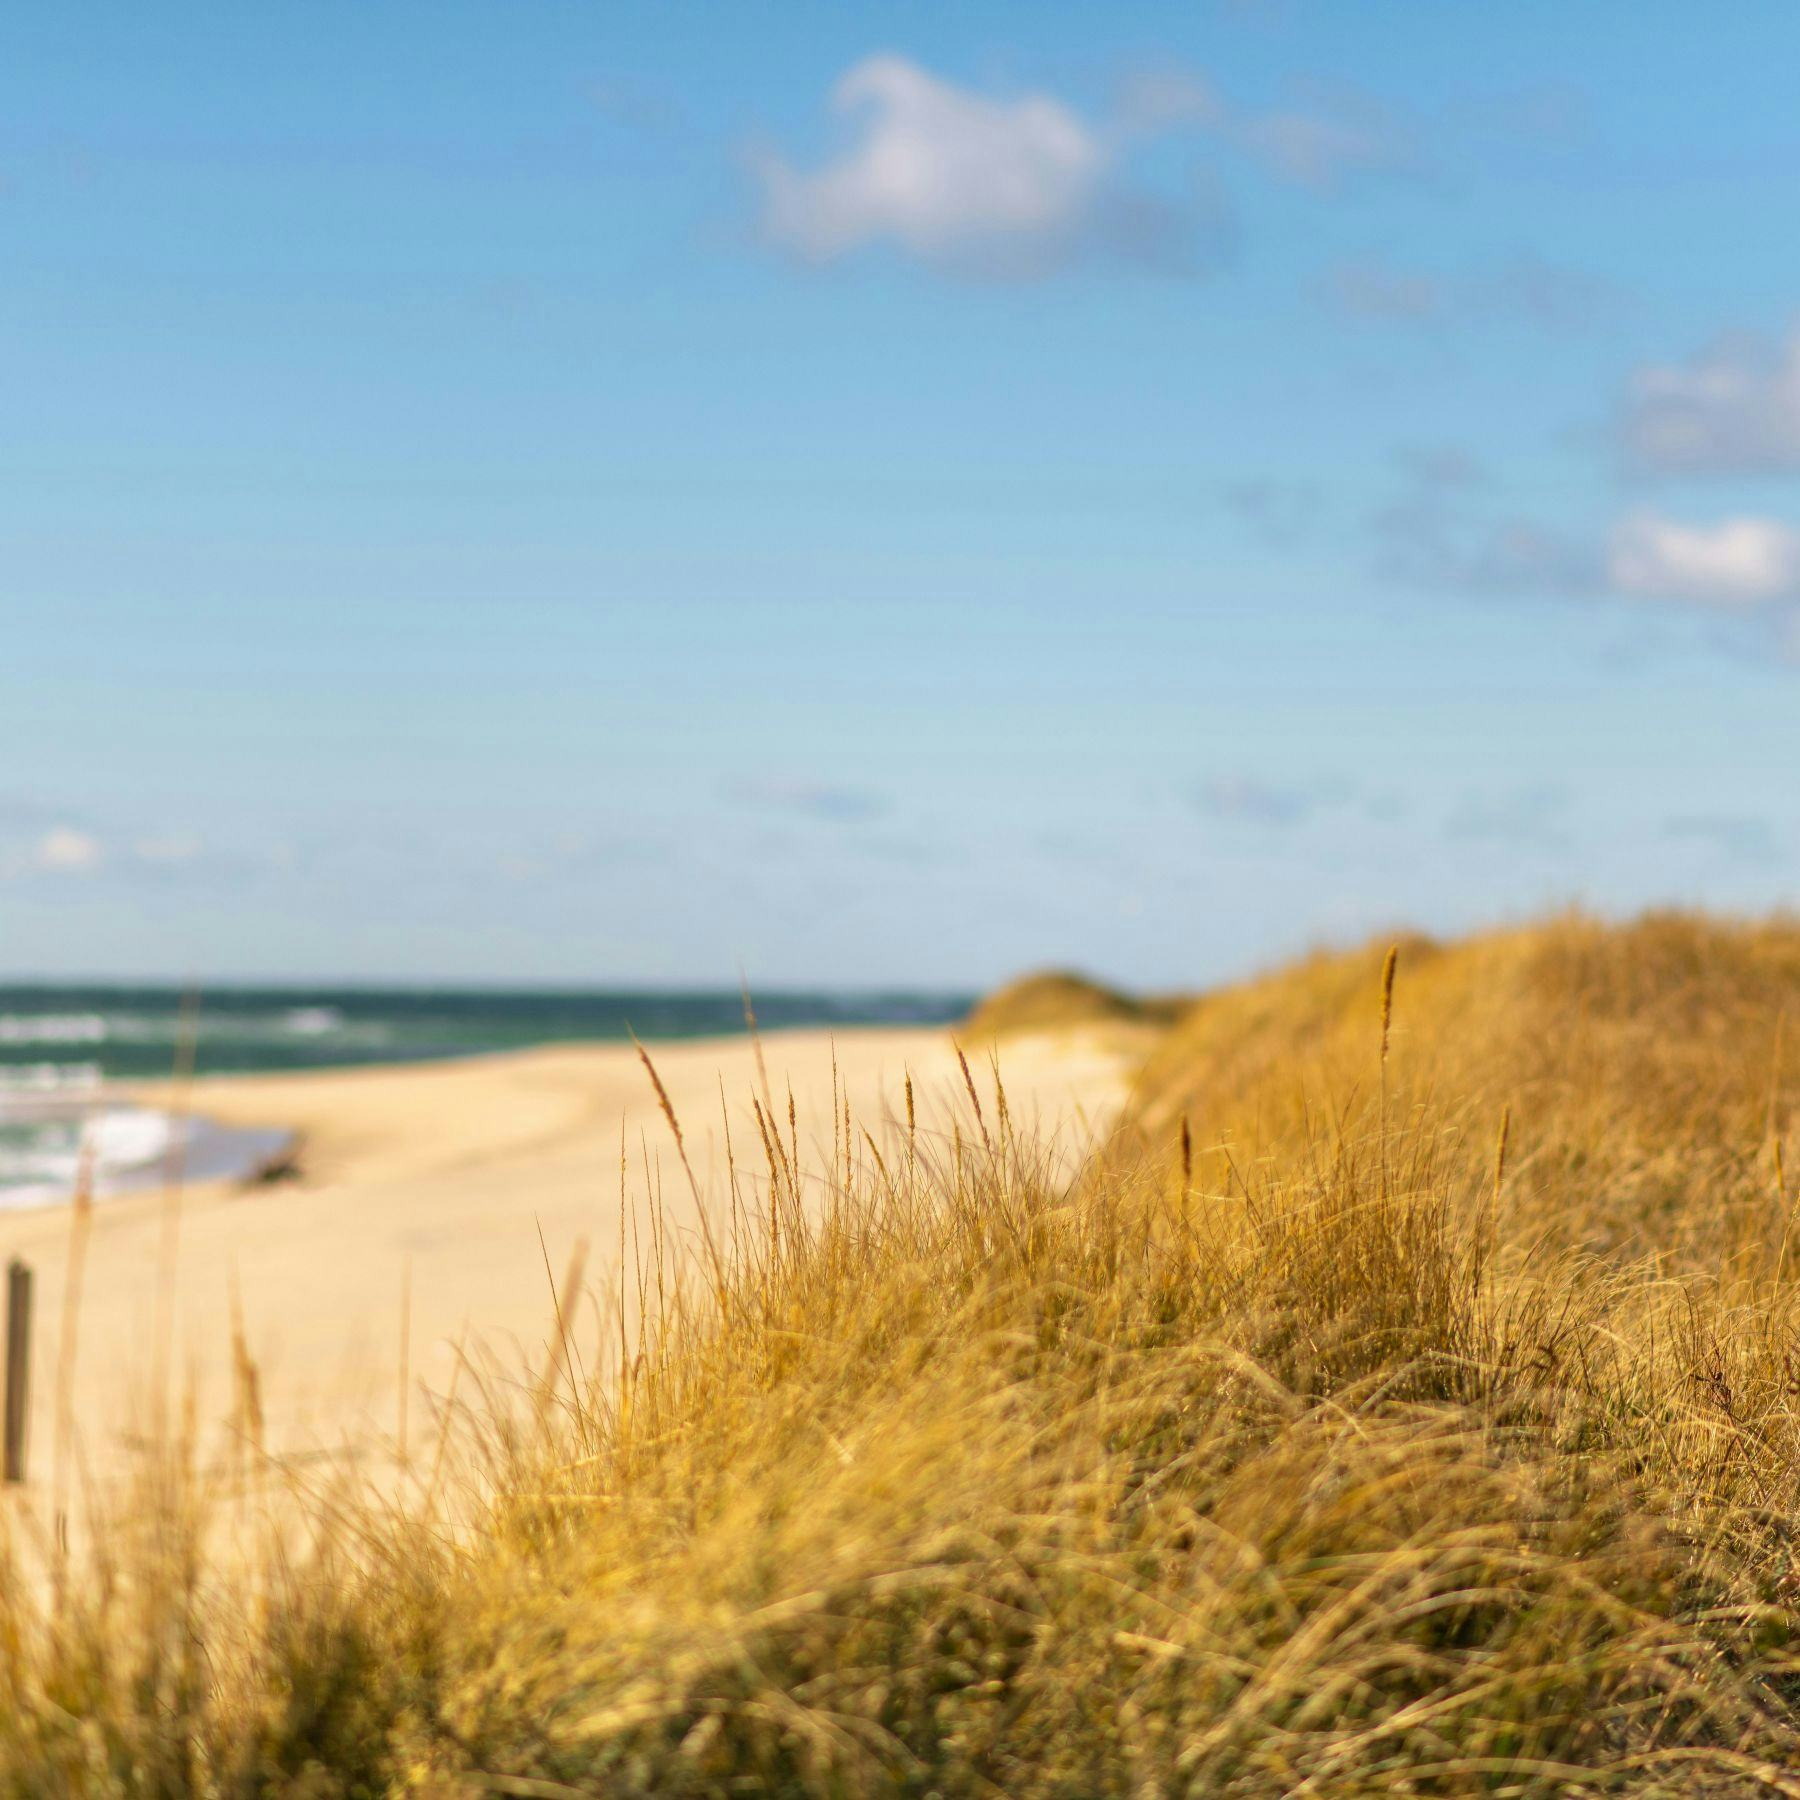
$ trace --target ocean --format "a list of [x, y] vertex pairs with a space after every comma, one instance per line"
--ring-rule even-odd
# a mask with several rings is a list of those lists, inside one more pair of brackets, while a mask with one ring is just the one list
[[[182, 1122], [122, 1098], [112, 1084], [169, 1076], [184, 1038], [184, 1007], [192, 1005], [192, 1057], [197, 1074], [292, 1070], [442, 1059], [572, 1041], [665, 1040], [740, 1033], [746, 1028], [742, 995], [734, 990], [547, 990], [225, 987], [186, 999], [180, 989], [157, 986], [0, 984], [0, 1209], [49, 1204], [68, 1196], [84, 1155], [97, 1197], [157, 1183], [177, 1160], [189, 1179], [253, 1173], [279, 1159], [286, 1146], [281, 1134], [223, 1130], [200, 1118]], [[967, 1013], [973, 996], [948, 992], [785, 990], [755, 997], [759, 1029], [945, 1024]]]

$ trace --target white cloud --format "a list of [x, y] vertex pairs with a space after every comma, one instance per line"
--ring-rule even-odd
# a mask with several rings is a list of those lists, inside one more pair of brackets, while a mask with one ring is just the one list
[[1666, 471], [1750, 473], [1800, 469], [1800, 325], [1782, 341], [1751, 335], [1728, 336], [1686, 363], [1648, 366], [1633, 375], [1622, 414], [1621, 433], [1627, 456], [1644, 468]]
[[1622, 521], [1612, 533], [1606, 567], [1611, 588], [1626, 596], [1684, 601], [1731, 610], [1748, 610], [1776, 601], [1800, 598], [1800, 531], [1777, 521], [1752, 517], [1729, 518], [1713, 525], [1690, 525], [1645, 512]]
[[1128, 95], [1119, 117], [1104, 125], [1092, 123], [1058, 99], [1040, 92], [999, 99], [956, 86], [899, 56], [882, 54], [854, 65], [832, 90], [832, 110], [850, 122], [854, 137], [840, 155], [805, 170], [765, 146], [749, 158], [762, 192], [762, 227], [769, 242], [810, 263], [829, 263], [867, 246], [886, 243], [939, 270], [981, 278], [1028, 279], [1047, 275], [1083, 257], [1109, 257], [1172, 273], [1190, 273], [1215, 265], [1236, 241], [1230, 213], [1198, 170], [1173, 198], [1132, 185], [1121, 166], [1134, 137], [1194, 124], [1197, 89]]
[[32, 845], [27, 866], [37, 871], [49, 873], [86, 873], [98, 869], [105, 860], [104, 845], [91, 834], [70, 825], [57, 825], [48, 830]]
[[845, 154], [810, 173], [771, 153], [758, 160], [765, 201], [764, 223], [770, 239], [810, 260], [829, 261], [870, 242], [888, 239], [929, 263], [999, 272], [1027, 270], [1058, 259], [1089, 222], [1110, 166], [1111, 154], [1099, 135], [1060, 102], [1040, 93], [999, 101], [953, 86], [897, 55], [880, 55], [857, 64], [840, 80], [832, 95], [833, 111], [861, 120], [860, 137]]

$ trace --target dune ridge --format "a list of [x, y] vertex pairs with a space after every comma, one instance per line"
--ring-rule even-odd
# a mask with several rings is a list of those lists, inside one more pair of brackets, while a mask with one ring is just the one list
[[749, 1134], [701, 1176], [685, 1086], [659, 1090], [666, 1198], [723, 1181], [716, 1236], [685, 1247], [643, 1211], [626, 1280], [642, 1304], [603, 1308], [598, 1338], [553, 1342], [524, 1409], [479, 1393], [454, 1434], [462, 1526], [407, 1508], [341, 1505], [308, 1545], [220, 1602], [194, 1564], [194, 1489], [166, 1483], [131, 1516], [143, 1552], [123, 1590], [72, 1570], [54, 1629], [14, 1599], [0, 1767], [18, 1791], [50, 1792], [100, 1766], [123, 1792], [920, 1795], [1763, 1794], [1800, 1792], [1800, 1524], [1795, 1379], [1800, 1310], [1789, 1131], [1800, 1090], [1786, 1020], [1800, 1005], [1800, 926], [1659, 916], [1620, 928], [1577, 917], [1441, 946], [1413, 939], [1308, 962], [1194, 1001], [1150, 1051], [1121, 1124], [1077, 1167], [1043, 1149], [1012, 1089], [947, 1055], [964, 1103], [932, 1118], [904, 1086], [888, 1114], [804, 1146], [773, 1085], [751, 1094]]

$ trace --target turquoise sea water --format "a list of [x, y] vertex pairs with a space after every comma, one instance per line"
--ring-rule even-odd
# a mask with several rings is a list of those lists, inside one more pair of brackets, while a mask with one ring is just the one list
[[[592, 990], [586, 991], [240, 987], [188, 995], [168, 987], [101, 985], [0, 985], [0, 1207], [45, 1204], [68, 1193], [84, 1148], [102, 1195], [159, 1180], [177, 1159], [189, 1177], [253, 1172], [283, 1150], [280, 1134], [224, 1132], [201, 1121], [181, 1126], [156, 1111], [126, 1103], [108, 1090], [111, 1082], [162, 1078], [175, 1070], [180, 1045], [191, 1036], [194, 1067], [199, 1074], [286, 1070], [439, 1059], [569, 1041], [655, 1040], [739, 1033], [746, 1028], [743, 996], [728, 990]], [[971, 996], [939, 992], [820, 992], [780, 991], [755, 998], [759, 1029], [948, 1023], [968, 1011]]]

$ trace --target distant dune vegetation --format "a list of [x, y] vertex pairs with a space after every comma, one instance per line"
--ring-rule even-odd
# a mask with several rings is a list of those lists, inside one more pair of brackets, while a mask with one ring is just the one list
[[[719, 1244], [646, 1249], [655, 1324], [607, 1359], [605, 1335], [540, 1374], [524, 1414], [490, 1389], [449, 1462], [479, 1501], [454, 1533], [337, 1499], [280, 1559], [209, 1577], [196, 1557], [198, 1479], [152, 1487], [60, 1588], [6, 1584], [0, 1789], [12, 1794], [1045, 1796], [1800, 1795], [1800, 1167], [1800, 927], [1660, 916], [1619, 928], [1576, 917], [1444, 945], [1412, 940], [1312, 959], [1181, 1008], [1148, 1046], [1132, 1116], [1071, 1184], [1000, 1108], [975, 1106], [947, 1138], [872, 1122], [817, 1167], [765, 1116]], [[976, 1020], [1141, 1019], [1130, 1001], [1060, 976], [997, 995]]]
[[1055, 970], [1033, 973], [1003, 986], [981, 1000], [964, 1024], [963, 1033], [972, 1040], [1106, 1024], [1168, 1024], [1178, 1017], [1184, 1002], [1171, 997], [1139, 998], [1103, 985], [1072, 971]]

